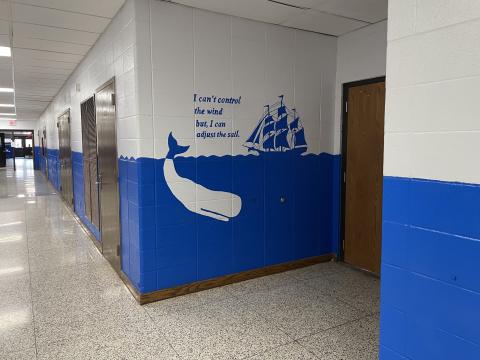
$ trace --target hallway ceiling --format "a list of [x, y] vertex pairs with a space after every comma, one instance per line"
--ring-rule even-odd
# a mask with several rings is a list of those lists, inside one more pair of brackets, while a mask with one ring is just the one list
[[386, 19], [388, 10], [388, 0], [268, 0], [171, 0], [174, 2], [194, 7], [230, 15], [311, 31], [331, 35], [338, 36], [360, 28]]
[[[12, 47], [12, 57], [0, 57], [0, 88], [15, 88], [15, 93], [0, 92], [0, 104], [15, 104], [15, 107], [0, 107], [0, 119], [36, 120], [55, 96], [70, 75], [89, 50], [123, 4], [125, 0], [0, 0], [0, 46]], [[387, 15], [387, 0], [197, 0], [170, 0], [173, 2], [230, 15], [337, 36], [386, 19]], [[9, 117], [8, 113], [17, 113]]]
[[[123, 4], [125, 0], [0, 0], [0, 46], [13, 47], [12, 57], [0, 57], [0, 88], [15, 88], [15, 93], [0, 93], [0, 104], [15, 104], [16, 108], [0, 108], [0, 119], [36, 120], [52, 100], [71, 73], [89, 50]], [[3, 115], [16, 112], [17, 116]]]

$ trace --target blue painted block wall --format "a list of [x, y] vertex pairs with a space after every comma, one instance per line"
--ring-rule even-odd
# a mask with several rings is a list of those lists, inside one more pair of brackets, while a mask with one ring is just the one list
[[[340, 156], [326, 154], [301, 156], [285, 153], [266, 156], [237, 156], [186, 158], [175, 158], [175, 167], [179, 175], [211, 189], [231, 192], [242, 197], [242, 212], [227, 223], [190, 212], [173, 195], [167, 185], [163, 173], [164, 159], [129, 159], [121, 157], [119, 161], [119, 174], [122, 256], [122, 269], [139, 291], [144, 293], [247, 270], [337, 251], [339, 227], [340, 169]], [[288, 200], [282, 205], [279, 200], [283, 196]]]
[[34, 169], [36, 170], [40, 170], [40, 164], [42, 160], [41, 152], [41, 148], [36, 146], [34, 148]]
[[47, 155], [48, 173], [48, 177], [50, 181], [54, 187], [57, 191], [60, 189], [60, 170], [59, 153], [58, 149], [47, 149]]
[[74, 199], [74, 206], [75, 212], [81, 220], [87, 227], [94, 236], [98, 242], [100, 240], [100, 235], [99, 230], [95, 225], [91, 223], [85, 213], [84, 181], [83, 162], [83, 154], [78, 152], [72, 152], [72, 167]]
[[[73, 182], [74, 204], [74, 210], [81, 220], [87, 227], [97, 240], [100, 241], [100, 234], [98, 228], [90, 222], [85, 213], [84, 190], [83, 159], [83, 154], [78, 152], [72, 152], [72, 170]], [[47, 155], [48, 161], [43, 155], [39, 147], [35, 147], [36, 162], [39, 170], [45, 175], [47, 163], [48, 163], [49, 180], [58, 192], [60, 188], [60, 165], [58, 155], [58, 149], [47, 149]]]
[[402, 178], [384, 177], [383, 237], [381, 307], [381, 360], [400, 359], [421, 360], [480, 359], [480, 233], [480, 185]]
[[43, 155], [41, 148], [39, 148], [38, 163], [39, 170], [45, 175], [46, 175], [46, 166], [47, 168], [46, 156]]

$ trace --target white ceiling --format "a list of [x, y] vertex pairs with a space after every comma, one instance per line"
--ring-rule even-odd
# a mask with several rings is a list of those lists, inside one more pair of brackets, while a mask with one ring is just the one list
[[[13, 94], [0, 93], [0, 103], [16, 103], [17, 120], [36, 120], [52, 100], [71, 73], [89, 50], [123, 4], [125, 0], [0, 0], [0, 46], [13, 46], [13, 58], [0, 57], [0, 87], [15, 87], [15, 99]], [[383, 20], [387, 18], [387, 0], [189, 0], [171, 0], [174, 2], [215, 12], [337, 36]], [[16, 110], [0, 108], [0, 114]]]
[[388, 0], [269, 0], [171, 0], [174, 2], [194, 7], [212, 11], [291, 27], [331, 35], [337, 36], [386, 19], [387, 15]]
[[[36, 120], [52, 100], [71, 73], [89, 50], [123, 4], [125, 0], [0, 0], [0, 46], [13, 46], [13, 58], [0, 57], [0, 87], [15, 87], [15, 100], [12, 94], [0, 93], [0, 104], [15, 101], [17, 120]], [[0, 108], [0, 113], [14, 112], [15, 109]], [[0, 118], [14, 118], [12, 117], [0, 116]]]

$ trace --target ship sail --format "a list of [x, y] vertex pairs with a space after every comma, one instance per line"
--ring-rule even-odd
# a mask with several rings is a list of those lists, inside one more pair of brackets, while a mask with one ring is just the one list
[[259, 134], [260, 132], [260, 128], [263, 124], [262, 120], [257, 126], [254, 131], [247, 140], [247, 143], [253, 143], [257, 144], [260, 142], [260, 138]]
[[252, 133], [246, 141], [245, 146], [250, 150], [254, 150], [258, 152], [279, 152], [290, 151], [298, 149], [302, 152], [306, 151], [307, 147], [305, 136], [305, 132], [299, 116], [297, 116], [296, 110], [290, 111], [284, 102], [284, 96], [280, 95], [280, 101], [272, 105], [265, 105], [266, 110]]
[[295, 138], [295, 148], [304, 147], [308, 146], [307, 145], [305, 137], [304, 129], [302, 127], [302, 129], [296, 132], [294, 136]]
[[282, 94], [280, 105], [277, 112], [278, 119], [276, 125], [276, 131], [275, 147], [282, 149], [289, 149], [290, 145], [287, 140], [288, 130], [288, 116], [286, 107], [283, 103], [283, 96]]

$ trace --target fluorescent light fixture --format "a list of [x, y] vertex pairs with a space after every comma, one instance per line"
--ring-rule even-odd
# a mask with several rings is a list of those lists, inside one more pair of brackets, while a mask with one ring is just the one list
[[4, 88], [0, 87], [0, 92], [2, 92], [13, 93], [14, 91], [14, 89], [12, 88]]
[[15, 107], [15, 104], [0, 104], [0, 107], [4, 107], [11, 108]]
[[17, 267], [12, 267], [0, 269], [0, 276], [3, 275], [12, 274], [10, 273], [20, 272], [24, 270], [24, 268], [20, 266], [15, 266]]
[[0, 223], [0, 227], [4, 227], [9, 226], [22, 224], [22, 222], [20, 221], [15, 221], [17, 222], [13, 222], [1, 224]]
[[16, 113], [0, 113], [0, 116], [16, 116]]
[[11, 57], [11, 49], [10, 47], [0, 46], [0, 56], [5, 57]]

